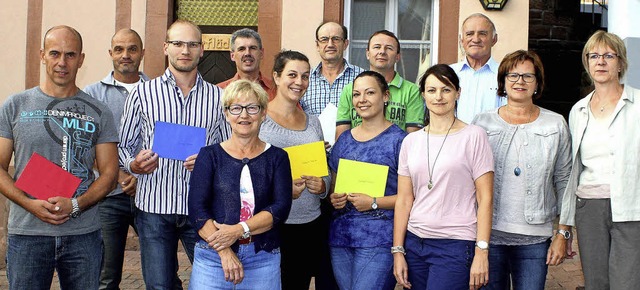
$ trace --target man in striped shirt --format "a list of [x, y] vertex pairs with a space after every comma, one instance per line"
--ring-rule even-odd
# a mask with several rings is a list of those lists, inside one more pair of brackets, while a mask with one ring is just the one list
[[[141, 84], [134, 89], [125, 104], [120, 136], [119, 157], [126, 170], [137, 176], [138, 180], [135, 204], [139, 210], [135, 221], [139, 235], [143, 276], [147, 289], [182, 289], [180, 280], [176, 278], [177, 262], [177, 243], [180, 239], [190, 260], [193, 261], [193, 251], [198, 235], [188, 221], [187, 203], [190, 173], [193, 168], [197, 154], [188, 157], [185, 161], [163, 158], [159, 158], [158, 154], [151, 151], [156, 121], [206, 128], [206, 145], [225, 141], [230, 135], [230, 129], [223, 114], [221, 98], [222, 89], [204, 81], [197, 69], [198, 63], [203, 54], [200, 29], [193, 23], [179, 19], [169, 27], [163, 50], [169, 61], [169, 67], [162, 76]], [[143, 150], [136, 154], [138, 146]]]

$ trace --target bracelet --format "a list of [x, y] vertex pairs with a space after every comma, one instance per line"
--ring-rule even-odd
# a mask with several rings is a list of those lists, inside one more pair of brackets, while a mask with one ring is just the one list
[[397, 253], [403, 253], [401, 254], [406, 255], [406, 252], [403, 246], [395, 246], [391, 247], [391, 252], [392, 254]]

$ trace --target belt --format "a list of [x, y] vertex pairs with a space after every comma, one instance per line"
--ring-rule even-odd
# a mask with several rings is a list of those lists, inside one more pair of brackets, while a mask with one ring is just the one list
[[238, 241], [240, 245], [248, 244], [252, 242], [252, 237], [248, 237], [250, 238], [243, 239], [239, 239]]

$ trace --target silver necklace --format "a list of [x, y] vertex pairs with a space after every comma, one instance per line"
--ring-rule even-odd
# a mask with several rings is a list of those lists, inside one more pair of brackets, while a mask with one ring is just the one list
[[433, 175], [433, 171], [435, 167], [435, 165], [448, 136], [456, 120], [455, 116], [454, 119], [447, 132], [442, 143], [434, 160], [433, 165], [432, 167], [430, 164], [430, 158], [429, 153], [430, 149], [429, 142], [430, 128], [430, 124], [427, 128], [427, 161], [429, 176], [428, 188], [430, 191], [433, 187], [433, 181], [432, 179]]
[[[519, 177], [522, 172], [521, 168], [519, 167], [520, 157], [520, 150], [519, 150], [521, 145], [518, 145], [516, 142], [515, 135], [518, 129], [518, 124], [514, 124], [512, 121], [511, 117], [508, 117], [509, 121], [509, 123], [516, 125], [516, 129], [514, 132], [514, 144], [516, 149], [517, 157], [517, 163], [515, 168], [514, 169], [514, 175]], [[531, 122], [532, 115], [535, 108], [532, 108], [529, 114], [529, 117], [527, 123]], [[507, 107], [508, 115], [512, 114], [512, 112], [507, 105], [504, 106]]]

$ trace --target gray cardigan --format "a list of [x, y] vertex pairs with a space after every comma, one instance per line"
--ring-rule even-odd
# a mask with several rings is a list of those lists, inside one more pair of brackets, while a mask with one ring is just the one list
[[[528, 139], [523, 145], [521, 155], [521, 164], [527, 171], [535, 173], [523, 175], [525, 183], [525, 201], [524, 218], [528, 224], [543, 224], [554, 220], [558, 214], [561, 208], [562, 197], [568, 182], [571, 166], [570, 135], [567, 124], [562, 116], [546, 109], [540, 107], [540, 114], [538, 118], [529, 124], [520, 125], [528, 131]], [[516, 127], [505, 122], [498, 114], [498, 109], [494, 109], [477, 115], [472, 123], [482, 127], [486, 130], [493, 151], [495, 163], [494, 192], [494, 221], [498, 220], [495, 216], [508, 209], [501, 209], [499, 201], [501, 195], [510, 187], [502, 182], [503, 174], [512, 174], [513, 168], [505, 168], [508, 149], [513, 140]]]

